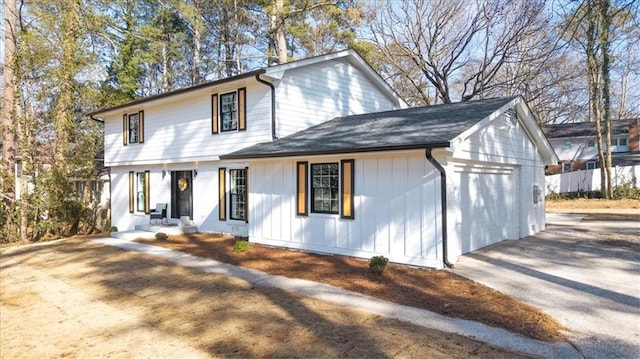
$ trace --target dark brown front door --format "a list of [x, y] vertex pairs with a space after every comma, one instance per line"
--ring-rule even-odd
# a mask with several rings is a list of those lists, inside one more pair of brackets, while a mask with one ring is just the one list
[[192, 210], [193, 206], [192, 177], [192, 171], [172, 171], [171, 175], [172, 179], [172, 187], [171, 191], [172, 201], [172, 205], [171, 218], [179, 218], [183, 216], [188, 216], [190, 220], [193, 220], [193, 214]]

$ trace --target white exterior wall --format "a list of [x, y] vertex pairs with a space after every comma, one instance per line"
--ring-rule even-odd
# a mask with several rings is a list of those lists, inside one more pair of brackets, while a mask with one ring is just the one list
[[[449, 260], [455, 262], [455, 257], [467, 252], [504, 239], [517, 239], [539, 232], [545, 228], [544, 200], [544, 163], [534, 144], [520, 121], [514, 123], [503, 114], [477, 131], [453, 143], [453, 153], [440, 155], [442, 162], [446, 163], [447, 179], [447, 207], [449, 242]], [[534, 204], [534, 186], [541, 191]]]
[[[253, 80], [245, 80], [222, 85], [145, 103], [116, 111], [105, 118], [105, 166], [139, 165], [144, 164], [165, 164], [214, 160], [219, 156], [254, 144], [271, 140], [271, 103], [270, 88]], [[221, 94], [235, 90], [246, 86], [246, 111], [247, 131], [220, 132], [214, 136], [211, 132], [211, 95], [216, 93]], [[122, 132], [122, 114], [133, 113], [144, 109], [144, 143], [123, 145]]]
[[394, 104], [394, 100], [386, 96], [365, 77], [362, 72], [351, 65], [347, 60], [339, 59], [322, 62], [309, 66], [288, 70], [281, 81], [276, 82], [277, 120], [277, 137], [283, 137], [334, 118], [349, 115], [383, 111], [400, 108]]
[[[593, 137], [554, 138], [548, 139], [557, 154], [560, 161], [595, 160], [597, 160], [597, 147], [595, 144], [591, 147], [588, 146], [589, 141], [595, 141], [595, 136]], [[629, 151], [629, 145], [625, 146], [617, 146], [617, 139], [628, 139], [627, 135], [612, 135], [612, 146], [611, 148], [613, 153], [624, 152]]]
[[[105, 165], [112, 168], [112, 224], [122, 230], [133, 229], [135, 225], [148, 224], [148, 215], [128, 212], [128, 171], [138, 172], [151, 171], [150, 189], [151, 193], [150, 204], [154, 208], [156, 203], [169, 203], [169, 218], [171, 209], [170, 175], [169, 171], [198, 169], [198, 175], [193, 182], [193, 209], [194, 223], [201, 232], [223, 232], [246, 236], [248, 232], [246, 222], [218, 221], [217, 179], [219, 166], [230, 168], [238, 164], [221, 162], [217, 157], [255, 144], [272, 140], [271, 88], [251, 77], [240, 80], [153, 100], [113, 111], [104, 114], [105, 140]], [[275, 80], [276, 98], [277, 134], [281, 137], [339, 116], [392, 109], [396, 100], [373, 85], [369, 79], [347, 61], [338, 59], [290, 69], [284, 72], [281, 80]], [[211, 95], [228, 93], [242, 87], [246, 87], [246, 131], [219, 132], [211, 135]], [[122, 115], [144, 110], [144, 143], [123, 145], [122, 130]], [[168, 171], [163, 181], [161, 174], [162, 170]]]
[[311, 213], [307, 216], [296, 216], [296, 160], [263, 160], [250, 163], [249, 234], [250, 241], [264, 244], [367, 258], [377, 255], [384, 255], [394, 262], [438, 268], [442, 268], [442, 256], [440, 202], [440, 174], [425, 158], [423, 150], [411, 152], [330, 157], [306, 159], [311, 163], [338, 162], [342, 159], [355, 159], [354, 188], [355, 219], [341, 219], [339, 215]]
[[[117, 227], [120, 231], [134, 228], [135, 225], [149, 225], [149, 215], [142, 212], [129, 213], [129, 171], [139, 172], [150, 171], [150, 206], [152, 210], [156, 203], [168, 203], [167, 218], [171, 219], [171, 176], [170, 171], [188, 171], [196, 169], [198, 174], [192, 180], [193, 202], [193, 224], [197, 226], [200, 232], [229, 233], [240, 236], [248, 236], [247, 222], [232, 220], [220, 221], [218, 207], [218, 168], [223, 167], [227, 169], [244, 169], [248, 164], [240, 162], [218, 162], [190, 163], [159, 166], [120, 166], [112, 169], [111, 176], [112, 199], [111, 203], [112, 225]], [[163, 180], [162, 176], [162, 170], [167, 171]], [[230, 200], [227, 198], [227, 207]], [[227, 183], [229, 178], [227, 173]], [[229, 188], [228, 182], [226, 188]]]

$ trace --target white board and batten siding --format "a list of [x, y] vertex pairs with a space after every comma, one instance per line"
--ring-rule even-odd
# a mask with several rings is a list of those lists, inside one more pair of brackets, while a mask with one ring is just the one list
[[383, 255], [395, 262], [438, 268], [442, 268], [442, 233], [440, 212], [440, 173], [425, 159], [423, 151], [409, 151], [411, 152], [310, 158], [308, 164], [338, 162], [342, 159], [354, 159], [354, 219], [342, 219], [339, 215], [314, 213], [310, 210], [308, 216], [296, 216], [296, 160], [258, 160], [250, 162], [250, 186], [249, 237], [252, 242], [299, 249], [367, 258], [377, 255]]
[[544, 176], [544, 165], [540, 155], [521, 122], [512, 115], [502, 114], [472, 133], [456, 140], [453, 152], [447, 159], [447, 191], [450, 256], [460, 255], [506, 239], [519, 239], [544, 229], [544, 195], [538, 195], [534, 204], [534, 187], [543, 190]]
[[337, 117], [358, 114], [385, 111], [400, 108], [394, 99], [385, 94], [368, 79], [360, 70], [356, 68], [345, 59], [336, 59], [286, 71], [281, 81], [276, 82], [277, 116], [277, 136], [283, 137]]
[[[105, 118], [105, 166], [112, 166], [206, 161], [250, 145], [271, 140], [271, 99], [270, 88], [251, 79], [241, 81], [226, 83], [219, 86], [194, 91], [121, 109], [108, 114]], [[246, 86], [246, 112], [247, 130], [243, 131], [220, 132], [214, 136], [211, 131], [211, 94], [223, 94]], [[123, 145], [122, 132], [122, 114], [144, 110], [144, 143]]]

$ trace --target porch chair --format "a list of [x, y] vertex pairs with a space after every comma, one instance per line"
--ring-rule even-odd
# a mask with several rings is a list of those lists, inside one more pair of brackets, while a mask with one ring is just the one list
[[157, 203], [155, 209], [150, 211], [150, 225], [154, 219], [160, 219], [162, 223], [162, 220], [167, 217], [166, 216], [167, 207], [167, 203]]

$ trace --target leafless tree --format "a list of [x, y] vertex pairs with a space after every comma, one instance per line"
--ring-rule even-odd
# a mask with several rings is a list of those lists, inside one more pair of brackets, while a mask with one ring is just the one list
[[[465, 101], [484, 96], [496, 88], [506, 85], [504, 81], [520, 81], [521, 74], [512, 74], [509, 78], [502, 76], [501, 70], [508, 65], [515, 69], [515, 62], [525, 63], [530, 60], [529, 56], [544, 57], [539, 51], [529, 51], [540, 47], [542, 40], [536, 40], [541, 32], [546, 32], [548, 24], [543, 19], [545, 2], [540, 0], [507, 2], [495, 0], [487, 2], [435, 0], [418, 0], [413, 2], [388, 3], [378, 11], [378, 20], [373, 22], [371, 30], [372, 41], [377, 44], [386, 61], [393, 67], [393, 75], [403, 77], [407, 83], [412, 84], [415, 92], [422, 93], [423, 103], [437, 102], [450, 103], [456, 98]], [[435, 99], [431, 100], [424, 86], [423, 78], [434, 91]], [[422, 79], [415, 78], [417, 68]]]

